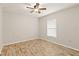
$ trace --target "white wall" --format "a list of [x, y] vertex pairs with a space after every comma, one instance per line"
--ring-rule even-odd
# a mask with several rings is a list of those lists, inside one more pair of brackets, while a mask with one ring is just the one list
[[29, 39], [33, 38], [37, 38], [39, 33], [38, 34], [39, 30], [38, 32], [38, 27], [39, 23], [38, 25], [38, 19], [34, 17], [33, 17], [27, 13], [26, 12], [22, 12], [18, 10], [19, 11], [15, 10], [17, 11], [7, 11], [5, 8], [3, 11], [3, 43], [6, 44], [17, 42]]
[[[56, 42], [67, 46], [70, 47], [74, 48], [79, 49], [79, 6], [75, 6], [75, 7], [67, 9], [54, 13], [51, 14], [44, 17], [40, 18], [40, 36], [44, 38], [48, 38], [48, 40]], [[46, 36], [46, 20], [49, 19], [56, 19], [57, 23], [57, 38], [53, 38], [53, 37], [50, 38]]]
[[[76, 7], [68, 9], [58, 12], [57, 12], [53, 14], [51, 14], [47, 16], [40, 18], [40, 20], [38, 20], [37, 18], [33, 17], [30, 15], [24, 12], [18, 11], [20, 10], [16, 11], [12, 12], [13, 11], [8, 11], [5, 9], [3, 9], [3, 22], [2, 24], [4, 25], [0, 25], [0, 32], [4, 31], [3, 32], [3, 44], [7, 44], [16, 42], [25, 40], [33, 38], [35, 38], [39, 37], [39, 28], [40, 30], [40, 38], [45, 38], [58, 43], [68, 46], [75, 48], [78, 48], [79, 50], [79, 41], [78, 43], [79, 39], [79, 35], [78, 37], [79, 33], [79, 6]], [[57, 23], [57, 38], [53, 38], [53, 37], [51, 38], [47, 37], [46, 32], [47, 31], [46, 28], [46, 20], [48, 19], [56, 19]], [[0, 17], [0, 21], [2, 21], [1, 19], [1, 15]], [[2, 37], [0, 33], [0, 38]], [[40, 21], [40, 25], [39, 26], [39, 21]], [[1, 40], [0, 43], [1, 45]], [[1, 27], [2, 26], [4, 27]]]
[[0, 5], [0, 52], [1, 54], [1, 49], [3, 44], [2, 43], [3, 38], [2, 37], [2, 7]]
[[2, 38], [3, 40], [2, 35], [2, 7], [0, 5], [0, 51], [2, 47]]

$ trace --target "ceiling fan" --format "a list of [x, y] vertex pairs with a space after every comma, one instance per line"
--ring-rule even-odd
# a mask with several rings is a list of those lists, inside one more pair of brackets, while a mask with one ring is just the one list
[[[25, 7], [33, 10], [29, 12], [32, 12], [30, 13], [35, 12], [40, 14], [42, 9], [43, 10], [46, 10], [46, 8], [40, 8], [40, 4], [38, 3], [37, 3], [32, 7]], [[30, 5], [30, 4], [29, 3], [29, 5]]]

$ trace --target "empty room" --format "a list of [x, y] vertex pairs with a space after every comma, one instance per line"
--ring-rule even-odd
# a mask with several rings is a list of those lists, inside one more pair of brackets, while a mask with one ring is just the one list
[[77, 3], [0, 3], [0, 55], [3, 56], [79, 56], [79, 4]]

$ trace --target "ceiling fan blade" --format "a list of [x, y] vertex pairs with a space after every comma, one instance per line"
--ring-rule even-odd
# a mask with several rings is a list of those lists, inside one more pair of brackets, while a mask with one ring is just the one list
[[35, 8], [30, 7], [26, 7], [26, 8], [33, 9]]
[[27, 5], [31, 6], [31, 4], [29, 3], [25, 3], [25, 5]]
[[46, 8], [39, 8], [39, 10], [46, 10]]
[[33, 10], [29, 12], [33, 13], [35, 11]]
[[38, 11], [39, 14], [42, 12]]

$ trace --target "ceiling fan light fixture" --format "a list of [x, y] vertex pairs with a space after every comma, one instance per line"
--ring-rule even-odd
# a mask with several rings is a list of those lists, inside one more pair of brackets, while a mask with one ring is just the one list
[[38, 9], [33, 10], [36, 12], [38, 12]]

